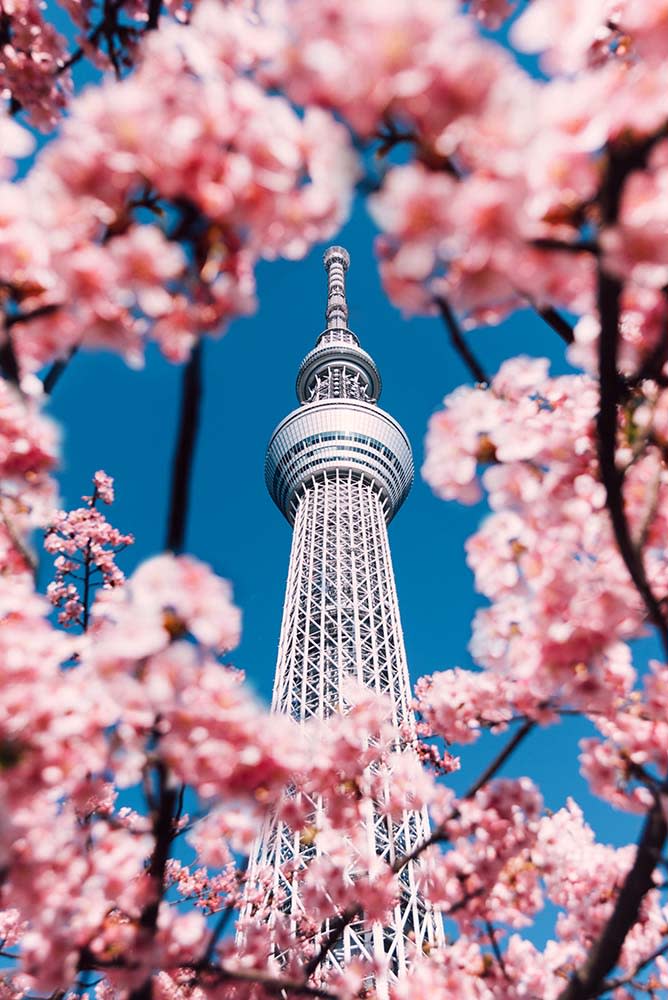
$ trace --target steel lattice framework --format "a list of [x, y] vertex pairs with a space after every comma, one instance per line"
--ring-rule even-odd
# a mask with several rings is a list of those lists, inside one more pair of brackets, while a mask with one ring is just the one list
[[[270, 494], [294, 527], [272, 705], [273, 711], [289, 714], [302, 722], [314, 717], [324, 718], [341, 709], [346, 684], [352, 679], [389, 698], [394, 723], [409, 735], [415, 732], [406, 659], [386, 526], [408, 494], [414, 473], [410, 444], [397, 422], [376, 405], [382, 383], [375, 365], [348, 327], [344, 277], [349, 261], [346, 250], [334, 246], [324, 254], [328, 278], [327, 328], [302, 364], [297, 379], [297, 395], [302, 405], [277, 426], [268, 448], [265, 473]], [[401, 869], [401, 895], [389, 926], [360, 920], [348, 926], [327, 960], [337, 966], [355, 956], [379, 959], [394, 977], [415, 957], [443, 939], [440, 919], [425, 903], [417, 889], [415, 861]], [[271, 870], [273, 880], [267, 891], [285, 913], [303, 914], [300, 886], [304, 869], [317, 851], [275, 817], [268, 821], [255, 851], [251, 872]], [[428, 816], [409, 810], [398, 823], [376, 811], [367, 821], [366, 834], [375, 853], [391, 863], [429, 837]], [[376, 982], [379, 995], [385, 994], [387, 982]], [[315, 825], [321, 803], [313, 802]], [[410, 737], [403, 752], [413, 753]]]

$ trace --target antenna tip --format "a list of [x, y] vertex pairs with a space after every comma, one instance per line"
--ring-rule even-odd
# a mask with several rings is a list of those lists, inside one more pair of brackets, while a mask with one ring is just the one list
[[323, 262], [326, 270], [329, 270], [331, 264], [335, 261], [340, 262], [345, 270], [347, 270], [350, 264], [350, 257], [347, 251], [343, 247], [334, 245], [328, 248], [323, 255]]

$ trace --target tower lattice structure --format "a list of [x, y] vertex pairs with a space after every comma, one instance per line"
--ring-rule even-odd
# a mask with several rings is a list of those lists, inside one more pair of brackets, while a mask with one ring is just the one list
[[[277, 426], [268, 445], [265, 468], [266, 484], [273, 499], [294, 528], [271, 709], [304, 722], [315, 716], [324, 719], [341, 710], [351, 680], [385, 696], [391, 706], [392, 722], [407, 735], [403, 752], [414, 753], [410, 736], [415, 733], [408, 671], [386, 526], [407, 497], [414, 477], [410, 443], [400, 425], [377, 405], [382, 385], [376, 365], [349, 327], [344, 277], [350, 261], [346, 250], [334, 245], [323, 256], [328, 278], [326, 328], [299, 368], [296, 387], [300, 405]], [[326, 961], [341, 966], [356, 956], [378, 961], [388, 974], [375, 984], [380, 996], [387, 992], [387, 982], [442, 939], [441, 918], [426, 905], [416, 885], [416, 862], [409, 862], [400, 873], [401, 893], [388, 925], [359, 919], [348, 925]], [[255, 851], [250, 872], [271, 872], [266, 891], [282, 910], [297, 917], [305, 911], [300, 892], [303, 871], [318, 850], [276, 817], [267, 822]], [[427, 812], [406, 811], [399, 823], [376, 810], [365, 831], [373, 851], [391, 864], [429, 837]]]

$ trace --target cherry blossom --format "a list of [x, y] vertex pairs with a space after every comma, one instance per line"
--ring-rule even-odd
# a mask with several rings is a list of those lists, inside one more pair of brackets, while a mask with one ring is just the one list
[[[112, 588], [123, 584], [125, 577], [114, 561], [118, 552], [134, 542], [133, 536], [123, 534], [111, 526], [96, 507], [97, 498], [110, 505], [114, 498], [113, 479], [100, 470], [93, 476], [94, 492], [92, 496], [83, 498], [87, 506], [69, 512], [57, 511], [47, 529], [44, 544], [49, 554], [56, 555], [54, 580], [49, 584], [47, 592], [52, 603], [61, 609], [59, 616], [60, 623], [67, 626], [77, 624], [86, 630], [94, 591], [97, 587]], [[81, 581], [83, 590], [81, 594], [73, 580]]]

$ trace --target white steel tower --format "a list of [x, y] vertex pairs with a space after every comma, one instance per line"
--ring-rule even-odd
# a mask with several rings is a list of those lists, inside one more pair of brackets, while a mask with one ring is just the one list
[[[346, 250], [334, 245], [323, 255], [328, 277], [326, 328], [298, 371], [296, 390], [300, 405], [277, 426], [268, 447], [265, 470], [268, 492], [294, 528], [275, 679], [272, 709], [304, 722], [312, 717], [326, 718], [341, 708], [345, 685], [350, 678], [389, 698], [394, 723], [409, 735], [407, 752], [413, 753], [410, 737], [415, 732], [408, 673], [386, 527], [407, 496], [414, 476], [410, 443], [398, 423], [376, 405], [382, 387], [377, 367], [349, 328], [344, 279], [350, 261]], [[378, 959], [392, 977], [442, 938], [441, 920], [427, 907], [416, 888], [413, 861], [401, 870], [401, 895], [389, 927], [360, 919], [348, 926], [328, 958], [329, 963], [341, 964], [356, 956]], [[252, 869], [273, 871], [272, 900], [279, 900], [282, 911], [297, 915], [304, 909], [300, 896], [300, 873], [317, 850], [275, 818], [268, 822], [256, 850]], [[377, 854], [392, 863], [430, 836], [427, 814], [407, 811], [399, 824], [378, 813], [367, 831]], [[387, 983], [375, 984], [382, 996]]]

